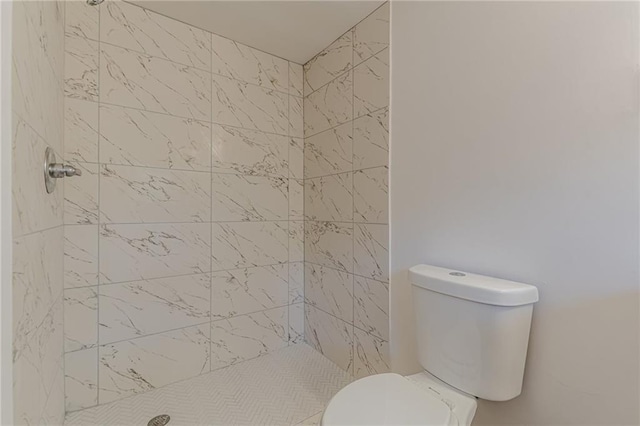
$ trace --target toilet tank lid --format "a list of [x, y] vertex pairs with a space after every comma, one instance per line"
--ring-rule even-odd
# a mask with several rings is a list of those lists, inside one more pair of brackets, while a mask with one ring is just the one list
[[434, 266], [421, 264], [411, 267], [409, 271], [410, 281], [415, 286], [443, 294], [475, 302], [499, 306], [517, 306], [535, 303], [538, 299], [538, 291], [535, 286], [507, 280], [458, 271]]

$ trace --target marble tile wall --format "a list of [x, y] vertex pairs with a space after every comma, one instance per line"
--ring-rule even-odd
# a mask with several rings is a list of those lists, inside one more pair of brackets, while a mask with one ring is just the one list
[[358, 377], [389, 371], [388, 204], [388, 128], [389, 93], [389, 2], [379, 8], [304, 65], [304, 201], [305, 263], [303, 296], [305, 303], [304, 336], [307, 342], [341, 367]]
[[[64, 331], [66, 406], [67, 412], [102, 404], [249, 359], [304, 339], [304, 179], [303, 70], [301, 66], [121, 1], [110, 0], [95, 8], [81, 0], [67, 3], [65, 37], [64, 158], [84, 171], [82, 177], [65, 180], [65, 197], [52, 206], [64, 221]], [[28, 217], [29, 223], [48, 218]]]
[[46, 147], [51, 147], [58, 158], [63, 158], [63, 135], [64, 13], [65, 5], [63, 1], [14, 1], [12, 8], [12, 168], [12, 234], [13, 256], [12, 260], [13, 386], [13, 418], [16, 425], [48, 425], [61, 424], [64, 418], [63, 347], [63, 189], [60, 185], [54, 194], [46, 194], [42, 173], [42, 165]]

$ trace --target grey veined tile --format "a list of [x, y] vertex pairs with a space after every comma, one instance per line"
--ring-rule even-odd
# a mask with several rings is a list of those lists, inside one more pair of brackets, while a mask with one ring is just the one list
[[65, 33], [68, 35], [73, 35], [94, 40], [98, 40], [99, 30], [99, 9], [90, 5], [86, 2], [81, 0], [70, 0], [65, 2]]
[[354, 235], [354, 251], [353, 255], [354, 261], [354, 274], [382, 281], [388, 282], [389, 278], [389, 244], [388, 225], [368, 224], [355, 224]]
[[352, 104], [353, 82], [352, 72], [350, 71], [335, 79], [315, 92], [311, 94], [304, 99], [304, 136], [308, 137], [351, 120], [353, 116]]
[[98, 348], [88, 349], [65, 354], [65, 407], [67, 412], [83, 409], [97, 405], [98, 401]]
[[216, 272], [212, 273], [212, 307], [211, 314], [213, 320], [227, 318], [287, 305], [288, 301], [288, 264], [283, 264], [273, 265]]
[[305, 93], [305, 97], [312, 91], [316, 90], [336, 77], [351, 68], [352, 64], [352, 30], [347, 31], [347, 32], [304, 65]]
[[257, 176], [248, 176], [233, 174], [212, 174], [212, 202], [211, 213], [214, 221], [254, 221], [277, 220], [288, 220], [288, 179]]
[[323, 222], [305, 221], [305, 261], [311, 262], [349, 272], [353, 272], [353, 224], [349, 223]]
[[65, 179], [57, 184], [64, 184], [64, 220], [65, 224], [98, 224], [98, 207], [99, 165], [90, 163], [75, 163], [74, 166], [81, 170], [82, 176], [75, 177], [71, 179]]
[[178, 63], [203, 69], [209, 71], [211, 67], [211, 42], [209, 33], [200, 29], [161, 15], [135, 5], [120, 1], [112, 1], [105, 4], [100, 13], [100, 30], [101, 40], [123, 47], [173, 61]]
[[391, 367], [388, 342], [364, 332], [354, 327], [354, 377], [359, 378], [371, 375], [389, 372]]
[[104, 404], [120, 398], [147, 391], [175, 382], [199, 375], [210, 370], [209, 324], [205, 324], [121, 342], [101, 346], [99, 352], [99, 374], [100, 380], [99, 403]]
[[234, 173], [248, 175], [287, 177], [288, 157], [288, 138], [283, 135], [279, 135], [229, 126], [213, 124], [212, 155], [213, 172], [226, 173]]
[[305, 332], [305, 341], [336, 364], [345, 371], [352, 372], [353, 364], [353, 326], [312, 306], [306, 305], [304, 322]]
[[289, 61], [289, 94], [292, 95], [302, 97], [303, 95], [303, 85], [304, 87], [303, 78], [303, 66]]
[[352, 179], [352, 173], [348, 173], [338, 174], [305, 180], [305, 186], [304, 190], [305, 200], [305, 217], [310, 220], [348, 222], [353, 220], [353, 202]]
[[65, 100], [65, 110], [64, 153], [65, 161], [72, 162], [89, 162], [94, 163], [98, 161], [98, 142], [99, 138], [98, 129], [99, 116], [98, 111], [98, 103], [89, 101], [66, 97]]
[[219, 124], [224, 124], [239, 127], [284, 135], [288, 134], [288, 96], [282, 93], [218, 75], [212, 74], [213, 112], [212, 121]]
[[388, 166], [389, 162], [389, 125], [388, 108], [364, 115], [353, 122], [353, 166], [354, 170], [371, 167], [384, 166]]
[[259, 356], [288, 345], [288, 309], [286, 306], [251, 314], [211, 322], [211, 368], [216, 369]]
[[311, 178], [326, 175], [344, 172], [351, 171], [352, 167], [353, 146], [352, 127], [352, 123], [348, 122], [305, 139], [304, 155], [305, 155], [304, 166], [305, 178]]
[[100, 328], [100, 345], [105, 344], [199, 324], [210, 320], [210, 274], [198, 274], [146, 280], [101, 286], [99, 302]]
[[131, 107], [183, 117], [209, 121], [211, 117], [211, 104], [210, 99], [211, 89], [210, 74], [204, 71], [133, 51], [105, 44], [101, 44], [100, 57], [100, 101], [108, 103]]
[[110, 105], [100, 105], [100, 158], [102, 163], [204, 171], [210, 170], [211, 135], [211, 125], [206, 122], [185, 118], [169, 116], [165, 114], [150, 112]]
[[389, 288], [387, 283], [356, 276], [355, 275], [354, 280], [354, 294], [355, 300], [354, 309], [354, 325], [359, 328], [384, 340], [389, 340]]
[[93, 286], [98, 285], [98, 225], [75, 225], [64, 227], [64, 287], [69, 288]]
[[100, 204], [101, 223], [119, 223], [188, 222], [208, 222], [210, 218], [210, 174], [197, 171], [166, 170], [127, 166], [101, 165]]
[[227, 77], [258, 85], [266, 88], [284, 92], [288, 92], [288, 61], [212, 33], [213, 66], [211, 72]]
[[65, 39], [65, 95], [68, 97], [93, 101], [98, 101], [98, 68], [99, 60], [98, 56], [99, 42], [73, 35], [67, 35]]
[[389, 46], [390, 2], [387, 2], [375, 11], [356, 26], [354, 30], [354, 55], [356, 59], [356, 63], [365, 60]]
[[206, 272], [210, 271], [210, 223], [177, 223], [175, 224], [135, 224], [101, 225], [100, 232], [100, 274], [102, 283], [111, 283]]
[[388, 167], [377, 167], [357, 171], [353, 173], [354, 214], [354, 221], [358, 222], [381, 223], [388, 223], [389, 200], [388, 193]]
[[289, 305], [288, 309], [289, 309], [288, 315], [289, 315], [288, 321], [289, 325], [289, 342], [292, 344], [300, 343], [304, 341], [304, 303], [296, 303], [298, 304]]
[[64, 326], [65, 352], [91, 348], [98, 344], [98, 308], [97, 287], [85, 287], [87, 288], [66, 289], [64, 292]]
[[226, 223], [212, 223], [212, 271], [284, 263], [288, 261], [288, 222], [226, 222]]
[[304, 274], [305, 279], [304, 293], [305, 303], [315, 307], [333, 315], [351, 324], [353, 323], [353, 275], [330, 268], [324, 267], [306, 262]]
[[357, 117], [376, 111], [389, 105], [389, 48], [385, 50], [365, 61], [353, 69], [353, 75], [354, 116]]

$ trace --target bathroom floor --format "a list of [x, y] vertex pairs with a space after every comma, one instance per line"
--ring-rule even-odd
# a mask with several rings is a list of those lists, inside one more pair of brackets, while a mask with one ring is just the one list
[[159, 414], [168, 414], [172, 417], [169, 425], [209, 425], [216, 424], [253, 425], [318, 424], [321, 414], [331, 397], [352, 380], [351, 376], [306, 344], [297, 344], [264, 356], [142, 394], [122, 399], [112, 403], [69, 414], [64, 425], [146, 425], [150, 419]]

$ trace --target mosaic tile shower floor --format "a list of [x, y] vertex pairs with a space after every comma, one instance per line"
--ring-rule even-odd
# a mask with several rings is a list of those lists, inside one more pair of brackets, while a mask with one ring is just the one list
[[332, 396], [352, 380], [351, 376], [306, 344], [297, 344], [264, 356], [142, 394], [122, 399], [112, 403], [72, 413], [67, 416], [65, 425], [138, 425], [145, 426], [150, 419], [159, 414], [168, 414], [172, 417], [169, 426], [204, 425], [277, 425], [318, 424], [323, 410]]

